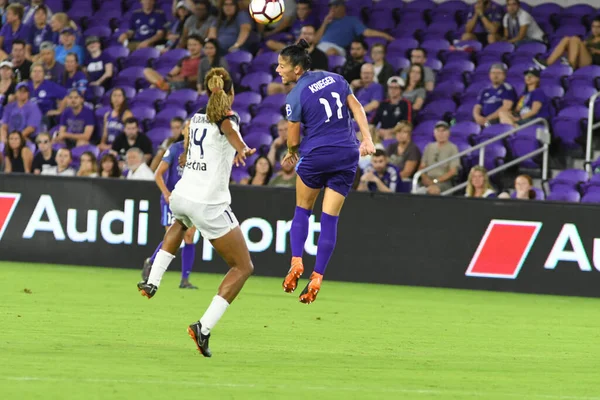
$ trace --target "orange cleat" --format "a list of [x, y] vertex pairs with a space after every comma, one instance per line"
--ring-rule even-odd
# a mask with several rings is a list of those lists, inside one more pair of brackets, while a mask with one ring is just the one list
[[302, 292], [299, 298], [299, 301], [306, 304], [309, 304], [315, 301], [321, 285], [323, 279], [323, 275], [313, 272], [310, 277], [310, 281]]
[[285, 278], [282, 285], [285, 292], [290, 293], [294, 292], [297, 287], [298, 280], [299, 280], [302, 274], [304, 269], [301, 257], [292, 257], [291, 266], [286, 277]]

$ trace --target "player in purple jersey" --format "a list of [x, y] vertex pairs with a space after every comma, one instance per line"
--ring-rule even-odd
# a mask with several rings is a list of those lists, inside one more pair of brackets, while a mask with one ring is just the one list
[[[306, 50], [309, 46], [302, 38], [297, 44], [289, 46], [282, 50], [279, 56], [277, 70], [284, 84], [291, 82], [297, 83], [287, 97], [286, 106], [288, 125], [288, 152], [281, 163], [297, 163], [296, 170], [299, 178], [296, 182], [296, 208], [290, 232], [292, 254], [291, 267], [283, 283], [284, 291], [290, 293], [295, 290], [304, 269], [302, 261], [303, 250], [308, 234], [309, 218], [320, 190], [325, 188], [321, 219], [321, 231], [318, 243], [315, 268], [307, 285], [300, 295], [300, 301], [309, 304], [315, 300], [320, 288], [324, 273], [336, 244], [338, 218], [346, 197], [354, 182], [359, 156], [372, 155], [375, 151], [364, 109], [355, 97], [346, 80], [340, 75], [323, 71], [315, 72], [310, 71], [311, 60]], [[354, 116], [363, 137], [360, 145], [354, 130], [350, 111]], [[302, 123], [304, 130], [304, 139], [300, 143], [300, 129]]]
[[[184, 150], [183, 135], [180, 140], [172, 144], [165, 153], [155, 173], [155, 180], [161, 192], [161, 223], [167, 231], [173, 223], [174, 219], [170, 209], [170, 199], [171, 193], [177, 183], [180, 179], [184, 169], [179, 164], [179, 158]], [[191, 273], [195, 257], [195, 246], [193, 241], [196, 229], [192, 227], [185, 231], [184, 242], [184, 246], [182, 250], [182, 273], [179, 288], [186, 289], [199, 289], [188, 281]], [[145, 260], [142, 272], [142, 279], [147, 280], [150, 273], [151, 267], [158, 252], [162, 248], [163, 242], [161, 241], [151, 257]]]

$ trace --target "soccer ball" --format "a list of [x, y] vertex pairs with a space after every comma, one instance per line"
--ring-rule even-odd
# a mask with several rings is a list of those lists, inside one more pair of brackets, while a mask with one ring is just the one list
[[249, 12], [252, 17], [257, 23], [264, 24], [270, 24], [278, 21], [282, 18], [285, 8], [283, 0], [251, 0], [249, 7]]

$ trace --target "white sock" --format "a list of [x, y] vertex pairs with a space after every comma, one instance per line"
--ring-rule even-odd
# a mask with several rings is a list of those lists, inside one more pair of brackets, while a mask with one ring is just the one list
[[154, 261], [152, 265], [151, 272], [148, 279], [148, 283], [154, 285], [158, 287], [160, 284], [162, 278], [172, 260], [176, 257], [175, 256], [161, 249], [157, 254]]
[[201, 333], [204, 335], [208, 335], [211, 329], [215, 326], [222, 316], [230, 304], [222, 297], [217, 295], [214, 296], [212, 301], [205, 313], [200, 320], [201, 326], [202, 324]]

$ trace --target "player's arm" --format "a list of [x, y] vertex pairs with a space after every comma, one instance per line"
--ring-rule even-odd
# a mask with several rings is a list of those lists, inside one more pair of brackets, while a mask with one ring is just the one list
[[364, 143], [369, 143], [373, 146], [372, 138], [364, 108], [352, 93], [347, 96], [347, 104], [351, 111], [359, 127], [361, 135], [361, 141]]
[[169, 198], [171, 194], [166, 185], [164, 181], [164, 173], [169, 169], [169, 163], [163, 160], [160, 163], [155, 173], [155, 181], [157, 185], [164, 197], [167, 203], [169, 203]]
[[288, 132], [287, 145], [289, 153], [297, 153], [300, 145], [300, 122], [292, 121], [288, 121]]
[[182, 130], [182, 133], [184, 141], [184, 149], [182, 153], [179, 157], [179, 166], [183, 167], [185, 165], [188, 152], [189, 142], [189, 128], [190, 122], [188, 121]]
[[247, 145], [243, 140], [239, 131], [240, 130], [235, 129], [229, 117], [222, 122], [220, 127], [221, 131], [225, 136], [228, 141], [237, 152], [233, 163], [237, 166], [242, 165], [246, 166], [245, 161], [246, 157], [255, 153], [257, 149], [250, 149]]

